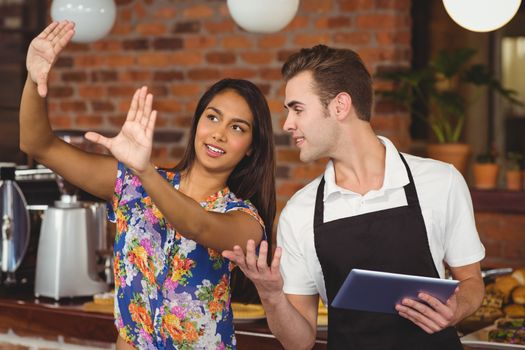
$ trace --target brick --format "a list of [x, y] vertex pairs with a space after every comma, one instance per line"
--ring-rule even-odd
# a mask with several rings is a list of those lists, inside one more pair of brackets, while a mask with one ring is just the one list
[[167, 81], [167, 82], [183, 80], [184, 76], [182, 71], [176, 71], [173, 70], [169, 71], [158, 71], [154, 72], [153, 76], [153, 80], [156, 81]]
[[362, 14], [357, 16], [356, 21], [356, 26], [362, 29], [387, 29], [398, 30], [404, 28], [409, 28], [410, 22], [408, 18], [402, 17], [398, 15], [392, 14]]
[[59, 56], [53, 67], [56, 68], [69, 68], [73, 67], [74, 61], [73, 57], [69, 56]]
[[270, 80], [274, 80], [279, 81], [281, 78], [281, 72], [280, 68], [265, 68], [260, 70], [260, 74], [262, 78]]
[[295, 31], [299, 30], [304, 29], [309, 26], [309, 18], [302, 16], [296, 15], [294, 19], [291, 22], [291, 23], [286, 26], [283, 30], [288, 31]]
[[297, 35], [294, 39], [294, 44], [300, 47], [310, 47], [319, 44], [329, 44], [329, 36], [326, 32], [321, 34], [303, 34]]
[[122, 42], [117, 40], [112, 40], [106, 39], [104, 40], [100, 40], [93, 43], [92, 46], [93, 50], [98, 51], [118, 51], [122, 50], [123, 46], [122, 47]]
[[279, 62], [283, 62], [287, 60], [291, 55], [296, 53], [297, 51], [298, 53], [298, 49], [296, 50], [282, 50], [278, 52], [277, 57]]
[[284, 34], [268, 34], [270, 35], [265, 35], [259, 38], [257, 43], [258, 47], [265, 49], [274, 48], [280, 48], [284, 46], [288, 39]]
[[118, 75], [116, 71], [112, 70], [102, 70], [100, 71], [95, 71], [91, 72], [91, 80], [94, 82], [112, 82], [117, 81], [118, 77]]
[[210, 22], [204, 22], [205, 28], [209, 33], [217, 34], [218, 33], [233, 32], [236, 27], [235, 23], [230, 19], [227, 20]]
[[169, 54], [168, 58], [172, 66], [186, 65], [191, 66], [198, 65], [204, 63], [204, 58], [203, 54], [199, 52], [194, 52], [182, 51], [180, 52], [176, 52]]
[[326, 167], [321, 164], [307, 164], [299, 166], [298, 166], [294, 168], [292, 174], [293, 174], [292, 178], [295, 179], [306, 180], [310, 180], [315, 178], [322, 174], [324, 172], [325, 168]]
[[173, 158], [178, 159], [182, 158], [183, 155], [185, 151], [185, 147], [173, 147], [170, 153], [170, 156]]
[[62, 81], [67, 82], [84, 82], [87, 80], [87, 76], [86, 72], [82, 72], [68, 71], [63, 73], [62, 74]]
[[275, 54], [275, 53], [264, 51], [256, 51], [254, 52], [246, 52], [241, 55], [242, 59], [247, 63], [250, 64], [254, 64], [258, 65], [263, 64], [267, 64], [271, 63], [276, 55]]
[[70, 86], [51, 86], [50, 88], [49, 86], [48, 97], [51, 97], [49, 98], [58, 97], [64, 98], [67, 97], [72, 97], [73, 93], [73, 88]]
[[98, 127], [102, 125], [103, 119], [100, 115], [79, 115], [75, 118], [75, 122], [77, 126], [89, 128]]
[[87, 110], [87, 107], [85, 102], [81, 101], [70, 101], [66, 102], [61, 102], [60, 105], [60, 109], [64, 112], [83, 112]]
[[152, 23], [142, 22], [141, 22], [137, 25], [136, 30], [138, 34], [142, 35], [161, 36], [166, 33], [167, 30], [166, 25], [156, 22]]
[[374, 8], [375, 6], [375, 0], [338, 0], [339, 9], [344, 12], [349, 12], [353, 13], [364, 10], [369, 10]]
[[102, 56], [98, 56], [82, 55], [83, 56], [78, 56], [74, 58], [74, 66], [78, 68], [89, 67], [99, 67], [103, 65], [103, 58]]
[[158, 19], [171, 19], [175, 17], [177, 11], [175, 6], [171, 5], [167, 6], [165, 6], [157, 9], [154, 13], [154, 17]]
[[258, 75], [258, 71], [253, 69], [247, 69], [234, 68], [230, 69], [223, 69], [221, 74], [225, 77], [227, 77], [239, 79], [252, 79]]
[[217, 45], [217, 41], [216, 37], [212, 36], [190, 36], [192, 37], [188, 37], [184, 38], [184, 47], [188, 49], [202, 49], [215, 47]]
[[78, 91], [79, 97], [89, 99], [107, 97], [106, 93], [107, 89], [108, 88], [94, 85], [85, 86], [87, 85], [83, 85], [78, 88]]
[[166, 97], [168, 94], [168, 89], [166, 85], [164, 84], [162, 85], [153, 85], [149, 86], [148, 91], [153, 94], [156, 98], [162, 97]]
[[202, 19], [211, 17], [214, 13], [213, 9], [208, 5], [202, 4], [198, 4], [200, 5], [196, 5], [189, 7], [183, 11], [183, 15], [185, 18], [194, 19]]
[[188, 71], [188, 76], [190, 79], [202, 81], [203, 80], [215, 80], [219, 79], [219, 78], [224, 75], [217, 69], [205, 68], [200, 68], [196, 69], [192, 69]]
[[290, 176], [290, 170], [288, 166], [276, 166], [276, 178], [281, 179], [288, 179]]
[[[126, 117], [125, 115], [121, 115], [117, 116], [112, 116], [108, 118], [108, 120], [109, 124], [118, 128], [121, 128], [125, 121]], [[128, 106], [129, 108], [129, 105]], [[126, 111], [127, 113], [127, 110]]]
[[190, 128], [192, 124], [193, 117], [191, 116], [183, 116], [179, 115], [172, 119], [172, 125], [183, 128]]
[[171, 66], [172, 64], [169, 57], [166, 53], [158, 52], [148, 52], [141, 55], [137, 57], [137, 62], [140, 66], [157, 67], [164, 67]]
[[110, 86], [108, 89], [108, 95], [113, 97], [118, 96], [123, 97], [127, 97], [131, 100], [132, 97], [136, 89], [134, 87], [130, 86]]
[[133, 83], [140, 84], [140, 82], [147, 82], [151, 80], [152, 78], [152, 71], [148, 70], [129, 70], [127, 69], [119, 73], [119, 77], [118, 80], [122, 82], [129, 82]]
[[240, 49], [238, 48], [245, 49], [249, 48], [253, 45], [251, 41], [247, 36], [242, 36], [238, 35], [236, 36], [228, 36], [223, 39], [223, 41], [222, 46], [226, 49]]
[[131, 23], [119, 21], [116, 21], [110, 33], [110, 36], [123, 36], [128, 35], [133, 32], [134, 29]]
[[403, 31], [389, 32], [385, 31], [376, 33], [376, 40], [378, 44], [385, 45], [398, 45], [402, 44], [406, 45], [410, 45], [411, 35], [410, 31]]
[[182, 108], [179, 102], [176, 101], [172, 99], [166, 100], [162, 100], [156, 99], [154, 102], [154, 108], [158, 110], [160, 114], [161, 113], [173, 113], [180, 112]]
[[200, 32], [201, 28], [201, 22], [197, 21], [183, 21], [185, 22], [180, 22], [176, 23], [172, 32], [175, 33], [179, 34], [190, 33], [196, 33]]
[[291, 146], [291, 135], [287, 133], [288, 134], [275, 134], [276, 130], [274, 130], [274, 141], [276, 146]]
[[91, 104], [92, 109], [94, 112], [107, 111], [113, 111], [116, 109], [115, 108], [112, 102], [106, 101], [92, 101]]
[[26, 346], [16, 345], [9, 343], [1, 341], [0, 344], [0, 349], [5, 350], [29, 350], [30, 348]]
[[132, 55], [110, 55], [105, 58], [105, 62], [108, 67], [112, 67], [119, 68], [125, 66], [131, 66], [135, 64], [135, 57]]
[[323, 17], [319, 19], [315, 22], [315, 27], [319, 29], [328, 29], [343, 28], [347, 28], [351, 27], [351, 19], [348, 17], [339, 16], [341, 17]]
[[276, 154], [278, 154], [276, 158], [278, 162], [301, 163], [299, 156], [299, 150], [295, 149], [278, 149]]
[[187, 83], [182, 83], [180, 84], [176, 84], [171, 87], [171, 94], [175, 96], [200, 96], [200, 95], [202, 91], [201, 85], [197, 84]]
[[149, 48], [149, 44], [148, 39], [144, 39], [142, 38], [140, 39], [136, 39], [124, 40], [122, 43], [122, 48], [125, 50], [146, 50]]
[[354, 32], [339, 32], [334, 34], [333, 37], [334, 42], [338, 44], [357, 45], [366, 45], [371, 43], [372, 36], [370, 32], [360, 31]]
[[276, 189], [277, 195], [282, 196], [290, 197], [303, 187], [304, 187], [304, 183], [288, 180], [281, 180]]
[[205, 58], [208, 63], [217, 64], [232, 64], [236, 62], [236, 56], [234, 53], [230, 52], [224, 52], [217, 51], [213, 52], [207, 53]]
[[301, 7], [301, 11], [307, 12], [308, 13], [312, 12], [317, 13], [327, 12], [331, 10], [332, 10], [333, 6], [332, 0], [325, 0], [321, 1], [317, 0], [302, 0], [300, 5]]
[[158, 38], [154, 39], [153, 45], [154, 49], [159, 50], [177, 50], [182, 48], [184, 43], [182, 39], [178, 37], [172, 37], [170, 38]]

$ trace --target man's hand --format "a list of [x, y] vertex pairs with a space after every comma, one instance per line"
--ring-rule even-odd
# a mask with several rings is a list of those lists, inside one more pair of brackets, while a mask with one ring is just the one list
[[142, 87], [135, 92], [131, 104], [126, 120], [121, 130], [118, 135], [112, 138], [107, 138], [97, 133], [91, 132], [86, 133], [85, 137], [91, 141], [100, 144], [108, 149], [114, 157], [123, 163], [136, 174], [141, 176], [150, 166], [150, 161], [152, 146], [153, 134], [157, 111], [152, 110], [153, 95], [147, 93], [147, 87]]
[[277, 247], [271, 265], [267, 265], [268, 245], [267, 241], [262, 241], [260, 245], [259, 256], [256, 255], [255, 242], [252, 240], [248, 240], [246, 248], [246, 256], [240, 246], [234, 246], [233, 251], [223, 251], [222, 255], [236, 264], [243, 272], [255, 285], [262, 300], [272, 301], [270, 300], [281, 293], [282, 293], [283, 281], [279, 268], [282, 251], [280, 247]]
[[399, 313], [399, 315], [411, 321], [430, 334], [438, 332], [450, 326], [455, 324], [456, 320], [455, 316], [458, 308], [457, 295], [459, 288], [457, 288], [452, 296], [447, 301], [445, 305], [437, 299], [425, 293], [419, 293], [418, 297], [426, 303], [426, 304], [412, 299], [404, 298], [401, 304], [396, 305], [396, 309]]
[[48, 75], [52, 66], [56, 60], [59, 54], [68, 43], [74, 34], [74, 23], [69, 21], [53, 22], [30, 43], [26, 59], [26, 66], [31, 80], [37, 84], [38, 93], [42, 97], [47, 96], [47, 83]]

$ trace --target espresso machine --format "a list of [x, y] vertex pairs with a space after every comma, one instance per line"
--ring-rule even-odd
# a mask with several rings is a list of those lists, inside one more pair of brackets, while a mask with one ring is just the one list
[[108, 284], [100, 278], [98, 266], [98, 254], [107, 240], [107, 232], [104, 203], [80, 201], [77, 195], [78, 190], [70, 185], [62, 178], [57, 175], [57, 181], [61, 196], [59, 200], [55, 201], [53, 206], [49, 206], [44, 213], [41, 226], [38, 246], [36, 267], [35, 292], [35, 297], [48, 297], [56, 300], [73, 297], [89, 296], [108, 290]]
[[0, 285], [9, 286], [16, 286], [19, 282], [15, 275], [15, 271], [19, 268], [27, 250], [30, 238], [30, 227], [29, 216], [25, 199], [21, 190], [15, 181], [15, 164], [7, 163], [0, 163], [0, 221], [1, 225], [0, 240]]

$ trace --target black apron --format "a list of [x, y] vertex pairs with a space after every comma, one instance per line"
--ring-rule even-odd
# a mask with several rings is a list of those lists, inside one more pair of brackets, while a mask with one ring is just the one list
[[[400, 155], [407, 171], [410, 182], [404, 188], [408, 205], [340, 219], [324, 223], [324, 176], [318, 187], [314, 215], [314, 235], [316, 252], [322, 268], [327, 293], [328, 303], [330, 305], [349, 272], [354, 268], [415, 275], [433, 277], [439, 277], [431, 255], [425, 226], [412, 175], [404, 157]], [[329, 306], [328, 321], [328, 348], [350, 350], [386, 349], [391, 350], [449, 350], [462, 349], [456, 330], [452, 327], [430, 335], [408, 320], [396, 314], [379, 313], [342, 309]]]

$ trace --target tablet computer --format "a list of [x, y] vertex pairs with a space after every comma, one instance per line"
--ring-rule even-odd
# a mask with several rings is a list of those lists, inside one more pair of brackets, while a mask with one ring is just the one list
[[332, 303], [332, 307], [356, 310], [389, 313], [398, 313], [395, 309], [395, 305], [401, 302], [403, 298], [409, 298], [420, 301], [417, 293], [424, 292], [435, 297], [444, 303], [450, 298], [460, 281], [454, 280], [444, 279], [392, 273], [357, 269], [352, 269], [337, 294]]

